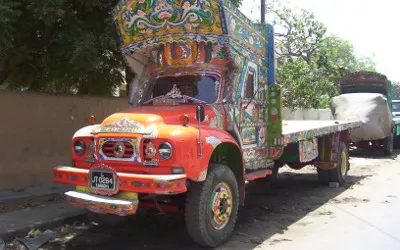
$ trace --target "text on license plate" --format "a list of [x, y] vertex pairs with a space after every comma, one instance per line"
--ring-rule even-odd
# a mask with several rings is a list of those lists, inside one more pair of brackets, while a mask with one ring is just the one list
[[115, 177], [113, 173], [109, 172], [101, 171], [96, 171], [96, 170], [91, 173], [91, 187], [93, 188], [109, 190], [114, 190], [115, 188]]

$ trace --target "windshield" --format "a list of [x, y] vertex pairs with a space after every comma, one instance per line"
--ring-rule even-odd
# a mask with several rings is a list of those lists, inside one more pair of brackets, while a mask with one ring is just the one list
[[397, 103], [392, 103], [392, 108], [393, 112], [400, 112], [400, 102], [395, 102]]
[[218, 96], [219, 81], [215, 78], [210, 76], [195, 76], [180, 76], [166, 77], [158, 78], [155, 82], [150, 88], [147, 97], [143, 103], [146, 104], [150, 103], [152, 100], [158, 97], [164, 97], [175, 100], [179, 102], [185, 102], [213, 103], [217, 100]]

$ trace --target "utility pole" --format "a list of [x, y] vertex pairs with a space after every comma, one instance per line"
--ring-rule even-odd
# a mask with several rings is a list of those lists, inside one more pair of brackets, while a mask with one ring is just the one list
[[265, 13], [266, 9], [265, 2], [267, 0], [261, 0], [261, 23], [264, 24], [265, 24]]

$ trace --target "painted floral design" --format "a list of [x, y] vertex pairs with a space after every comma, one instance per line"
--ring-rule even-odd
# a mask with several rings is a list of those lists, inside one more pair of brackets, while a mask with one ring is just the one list
[[[248, 44], [245, 44], [248, 46], [258, 53], [263, 54], [265, 53], [265, 41], [262, 40], [261, 36], [256, 33], [254, 33], [254, 30], [249, 26], [242, 20], [241, 20], [230, 12], [231, 10], [226, 11], [229, 32], [233, 37], [239, 41], [243, 41]], [[247, 57], [250, 55], [246, 55]]]
[[158, 30], [165, 28], [174, 27], [180, 29], [181, 31], [194, 29], [202, 26], [209, 27], [213, 25], [215, 21], [215, 11], [211, 0], [140, 0], [136, 1], [132, 1], [125, 6], [126, 8], [119, 13], [119, 18], [121, 18], [122, 28], [125, 33], [130, 36], [134, 36], [142, 34], [144, 36], [150, 36]]

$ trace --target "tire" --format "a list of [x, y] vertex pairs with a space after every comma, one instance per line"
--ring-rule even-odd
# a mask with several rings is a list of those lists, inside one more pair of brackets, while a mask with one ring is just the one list
[[317, 168], [318, 178], [319, 183], [323, 185], [328, 185], [330, 181], [329, 176], [329, 170], [324, 170]]
[[400, 149], [400, 136], [396, 135], [398, 136], [394, 136], [394, 143], [393, 148], [396, 149]]
[[384, 155], [387, 155], [388, 156], [393, 154], [394, 142], [394, 138], [393, 134], [389, 136], [384, 139], [383, 149]]
[[340, 184], [340, 185], [344, 184], [347, 176], [348, 171], [350, 167], [349, 160], [349, 153], [347, 148], [344, 142], [340, 142], [339, 147], [339, 155], [338, 164], [337, 168], [328, 171], [329, 173], [329, 181], [332, 182], [336, 182]]
[[[223, 165], [215, 164], [210, 164], [207, 176], [206, 181], [193, 183], [189, 189], [187, 194], [185, 208], [185, 217], [187, 230], [194, 242], [204, 247], [215, 247], [225, 242], [231, 235], [235, 226], [238, 212], [239, 198], [238, 186], [236, 178], [231, 169]], [[223, 211], [216, 209], [212, 211], [213, 204], [222, 206]], [[219, 218], [214, 217], [217, 210], [220, 214]], [[227, 217], [225, 211], [229, 214]], [[216, 199], [219, 195], [220, 199]], [[215, 219], [221, 219], [220, 221]]]

